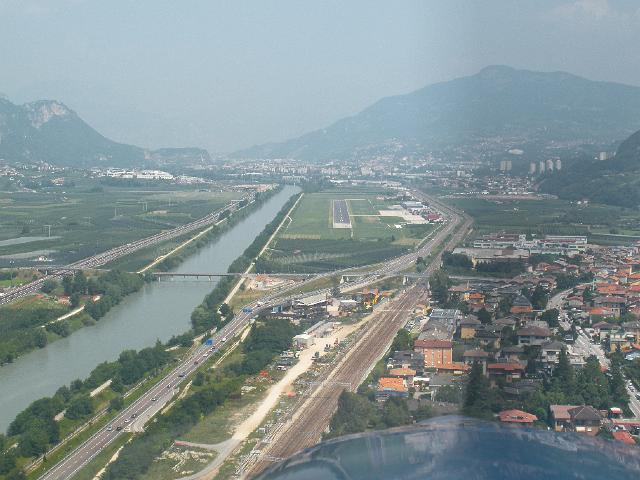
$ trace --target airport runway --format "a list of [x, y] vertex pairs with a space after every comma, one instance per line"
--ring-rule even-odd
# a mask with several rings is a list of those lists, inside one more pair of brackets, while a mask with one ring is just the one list
[[333, 228], [352, 228], [346, 200], [332, 200], [333, 216]]

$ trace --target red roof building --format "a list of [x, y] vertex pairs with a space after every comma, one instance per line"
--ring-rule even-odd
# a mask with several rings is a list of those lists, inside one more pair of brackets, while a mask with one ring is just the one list
[[612, 435], [615, 440], [631, 445], [635, 445], [636, 443], [634, 439], [629, 432], [622, 430], [618, 431], [616, 431], [612, 432]]
[[538, 420], [537, 416], [520, 410], [514, 409], [499, 412], [499, 417], [501, 422], [510, 423], [531, 424]]

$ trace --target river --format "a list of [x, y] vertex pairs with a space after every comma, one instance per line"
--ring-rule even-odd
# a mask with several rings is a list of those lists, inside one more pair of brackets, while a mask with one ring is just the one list
[[[128, 296], [118, 305], [113, 308], [94, 326], [82, 328], [71, 335], [18, 358], [14, 363], [0, 367], [0, 431], [4, 431], [15, 416], [33, 401], [45, 396], [51, 396], [60, 386], [65, 385], [78, 378], [85, 378], [99, 363], [116, 359], [120, 352], [126, 349], [138, 349], [151, 346], [159, 339], [164, 342], [174, 335], [185, 332], [190, 326], [190, 316], [192, 311], [214, 287], [217, 281], [165, 280], [146, 284], [140, 291]], [[299, 191], [298, 187], [287, 186], [277, 193], [255, 211], [217, 239], [191, 255], [173, 271], [180, 272], [226, 272], [231, 262], [239, 256], [274, 217], [290, 197]]]

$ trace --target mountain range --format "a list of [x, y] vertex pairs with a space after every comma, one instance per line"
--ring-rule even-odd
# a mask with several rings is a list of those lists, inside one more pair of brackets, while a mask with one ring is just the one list
[[59, 166], [88, 167], [102, 166], [125, 167], [155, 166], [178, 161], [188, 158], [209, 160], [209, 155], [206, 150], [194, 148], [172, 148], [152, 151], [135, 146], [116, 142], [104, 137], [78, 116], [75, 112], [59, 101], [51, 100], [41, 100], [21, 105], [15, 105], [6, 99], [0, 97], [0, 158], [12, 162], [44, 162]]
[[427, 86], [408, 94], [384, 98], [354, 116], [342, 119], [327, 127], [284, 142], [259, 145], [234, 153], [237, 158], [292, 158], [321, 161], [362, 157], [377, 152], [421, 152], [497, 140], [503, 142], [545, 145], [610, 143], [621, 140], [640, 127], [640, 88], [611, 82], [593, 81], [563, 72], [537, 72], [502, 66], [490, 66], [473, 75]]
[[[383, 98], [358, 114], [338, 121], [327, 127], [284, 142], [259, 145], [231, 154], [232, 158], [292, 158], [311, 161], [366, 159], [378, 153], [418, 154], [458, 147], [485, 145], [497, 151], [505, 146], [535, 146], [535, 150], [553, 147], [599, 146], [618, 142], [640, 128], [640, 88], [616, 83], [593, 81], [563, 72], [536, 72], [503, 66], [490, 66], [473, 75], [427, 86], [409, 94]], [[44, 161], [55, 165], [84, 167], [101, 166], [136, 167], [211, 160], [207, 151], [199, 148], [150, 150], [109, 140], [91, 127], [72, 110], [59, 101], [42, 100], [18, 106], [0, 96], [0, 159], [29, 162]]]

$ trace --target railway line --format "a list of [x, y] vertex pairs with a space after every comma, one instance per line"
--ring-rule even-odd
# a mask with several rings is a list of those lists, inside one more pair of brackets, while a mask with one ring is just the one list
[[[426, 282], [420, 282], [410, 288], [391, 304], [381, 317], [369, 324], [356, 343], [334, 369], [303, 404], [299, 406], [289, 422], [282, 426], [259, 451], [257, 455], [250, 456], [243, 465], [242, 478], [253, 478], [272, 465], [271, 461], [279, 461], [315, 444], [319, 441], [337, 407], [338, 399], [343, 390], [355, 391], [368, 374], [377, 361], [385, 354], [399, 329], [406, 323], [407, 315], [418, 303], [426, 298], [428, 290]], [[424, 272], [426, 279], [440, 266], [442, 251], [455, 245], [463, 239], [471, 227], [472, 220], [467, 214], [460, 214], [452, 209], [419, 192], [414, 192], [415, 196], [429, 200], [432, 204], [436, 204], [450, 219], [449, 225], [440, 232], [418, 251], [395, 259], [382, 268], [382, 272], [393, 273], [421, 255], [428, 254], [445, 240], [447, 236], [453, 234], [444, 247], [431, 261]]]
[[367, 376], [371, 368], [386, 352], [396, 333], [406, 322], [408, 313], [426, 294], [425, 286], [413, 286], [387, 307], [390, 309], [382, 314], [376, 321], [371, 323], [358, 342], [351, 349], [335, 369], [299, 409], [292, 419], [261, 452], [256, 462], [246, 473], [249, 479], [271, 465], [270, 459], [282, 459], [317, 443], [328, 425], [337, 406], [338, 398], [344, 389], [354, 391]]

